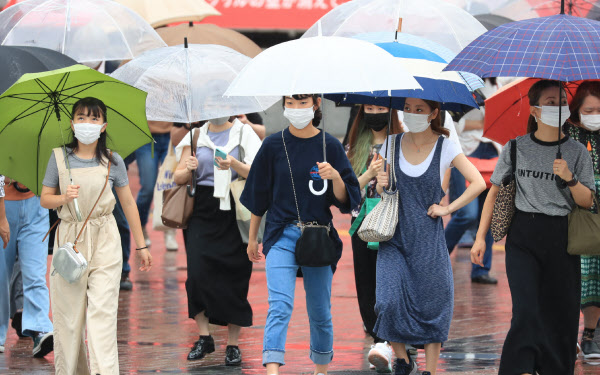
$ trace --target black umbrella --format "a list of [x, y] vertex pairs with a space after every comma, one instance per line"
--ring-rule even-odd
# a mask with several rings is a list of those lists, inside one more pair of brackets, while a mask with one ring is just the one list
[[488, 31], [506, 23], [512, 22], [514, 21], [509, 18], [493, 14], [480, 14], [474, 16]]
[[77, 64], [77, 62], [71, 58], [56, 51], [44, 48], [21, 46], [0, 46], [0, 94], [4, 92], [18, 80], [23, 74], [30, 73], [35, 73], [59, 69]]

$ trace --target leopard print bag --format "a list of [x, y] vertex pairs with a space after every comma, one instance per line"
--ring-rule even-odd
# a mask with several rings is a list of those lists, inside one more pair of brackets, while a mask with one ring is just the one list
[[512, 173], [503, 180], [496, 198], [493, 211], [491, 225], [491, 230], [494, 241], [497, 242], [503, 239], [507, 234], [511, 224], [515, 211], [516, 181], [516, 150], [517, 152], [516, 140], [510, 140], [511, 145], [510, 146], [512, 170]]

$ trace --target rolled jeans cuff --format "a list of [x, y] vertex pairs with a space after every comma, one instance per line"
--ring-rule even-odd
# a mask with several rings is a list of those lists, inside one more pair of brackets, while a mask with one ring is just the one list
[[316, 351], [311, 348], [310, 353], [310, 358], [313, 362], [314, 364], [319, 365], [326, 365], [330, 363], [332, 361], [334, 352], [333, 351], [327, 352], [320, 352]]
[[285, 363], [284, 359], [285, 353], [284, 351], [276, 350], [266, 350], [264, 351], [263, 352], [263, 366], [265, 366], [270, 363], [277, 363], [281, 366], [285, 365]]

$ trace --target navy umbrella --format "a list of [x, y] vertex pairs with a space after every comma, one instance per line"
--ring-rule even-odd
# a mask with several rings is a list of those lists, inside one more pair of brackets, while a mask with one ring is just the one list
[[77, 64], [77, 62], [71, 58], [58, 52], [44, 48], [23, 46], [0, 46], [0, 94], [4, 92], [11, 86], [25, 73], [35, 73], [59, 69]]
[[[481, 77], [525, 77], [556, 80], [566, 82], [590, 79], [600, 79], [600, 22], [564, 14], [564, 0], [560, 15], [537, 18], [505, 24], [483, 34], [461, 51], [445, 70], [470, 72]], [[557, 158], [561, 158], [560, 145], [559, 143]], [[561, 187], [566, 185], [561, 182]]]

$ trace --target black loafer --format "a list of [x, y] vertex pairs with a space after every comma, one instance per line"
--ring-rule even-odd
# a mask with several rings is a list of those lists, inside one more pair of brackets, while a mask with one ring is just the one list
[[496, 284], [498, 283], [497, 279], [494, 278], [488, 275], [483, 275], [472, 278], [471, 280], [473, 283], [486, 284], [491, 285]]
[[242, 357], [241, 352], [238, 346], [234, 346], [228, 345], [226, 349], [226, 356], [225, 360], [226, 366], [240, 366], [242, 361]]
[[203, 359], [206, 355], [215, 351], [214, 341], [211, 335], [207, 336], [200, 336], [199, 340], [195, 342], [190, 352], [187, 357], [188, 360], [198, 360]]

